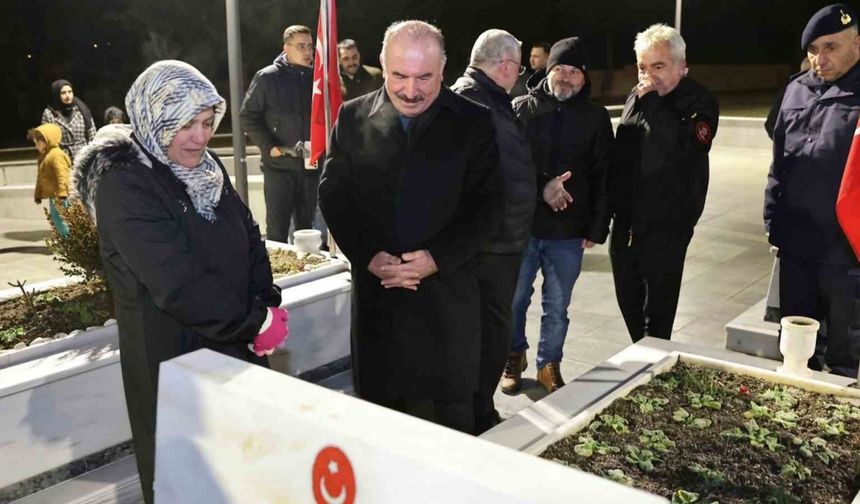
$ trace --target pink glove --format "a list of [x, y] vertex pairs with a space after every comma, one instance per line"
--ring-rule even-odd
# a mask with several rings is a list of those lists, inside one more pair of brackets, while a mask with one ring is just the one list
[[282, 346], [289, 333], [287, 322], [289, 317], [287, 310], [279, 308], [268, 308], [266, 319], [260, 329], [252, 344], [249, 344], [249, 350], [255, 353], [257, 356], [270, 355], [274, 352], [275, 348]]

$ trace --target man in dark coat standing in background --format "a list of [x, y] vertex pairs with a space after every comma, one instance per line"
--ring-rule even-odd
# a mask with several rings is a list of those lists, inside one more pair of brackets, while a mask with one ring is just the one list
[[313, 39], [309, 28], [299, 25], [287, 27], [283, 34], [283, 51], [274, 62], [256, 73], [245, 96], [241, 111], [242, 126], [261, 152], [261, 168], [264, 179], [264, 195], [266, 207], [266, 235], [268, 239], [287, 243], [291, 220], [295, 215], [295, 229], [312, 228], [316, 205], [319, 170], [306, 170], [302, 150], [296, 148], [298, 143], [308, 141], [310, 133], [310, 111], [312, 92]]
[[361, 64], [361, 56], [355, 41], [351, 39], [344, 39], [338, 45], [338, 49], [341, 79], [344, 91], [343, 96], [344, 101], [372, 92], [380, 88], [383, 84], [382, 71], [378, 68]]
[[764, 217], [771, 244], [779, 247], [780, 267], [780, 308], [783, 316], [799, 315], [814, 318], [822, 323], [818, 344], [810, 365], [814, 370], [826, 363], [834, 373], [856, 378], [860, 351], [860, 336], [855, 328], [860, 327], [860, 304], [854, 300], [860, 293], [860, 272], [857, 261], [836, 217], [836, 201], [844, 169], [860, 114], [860, 43], [856, 13], [843, 3], [823, 7], [809, 21], [802, 35], [801, 47], [807, 51], [811, 69], [788, 84], [774, 129], [774, 155], [765, 193]]
[[535, 178], [523, 127], [518, 123], [511, 106], [509, 93], [521, 72], [521, 42], [505, 30], [491, 29], [480, 35], [473, 46], [469, 67], [452, 87], [453, 91], [489, 107], [492, 115], [500, 157], [500, 165], [506, 185], [506, 203], [504, 220], [500, 231], [482, 247], [477, 260], [477, 271], [481, 300], [481, 368], [479, 390], [475, 397], [476, 433], [482, 433], [501, 421], [494, 405], [493, 396], [503, 370], [510, 347], [512, 331], [512, 303], [523, 251], [530, 232], [535, 203]]
[[386, 84], [378, 91], [345, 103], [339, 112], [320, 187], [320, 207], [328, 224], [351, 263], [354, 282], [353, 355], [354, 382], [360, 397], [468, 433], [474, 432], [473, 394], [478, 390], [480, 354], [480, 304], [474, 257], [485, 242], [498, 232], [504, 209], [504, 187], [490, 111], [442, 87], [445, 54], [442, 34], [436, 27], [420, 21], [402, 21], [387, 28], [380, 57]]
[[687, 70], [684, 38], [673, 28], [658, 23], [638, 34], [634, 46], [637, 59], [639, 82], [627, 99], [617, 131], [609, 182], [614, 222], [610, 244], [610, 252], [617, 299], [628, 330], [634, 343], [647, 335], [670, 340], [678, 302], [686, 253], [694, 228], [704, 208], [709, 176], [709, 153], [716, 130], [719, 116], [718, 103], [706, 88], [686, 76]]
[[532, 228], [520, 269], [513, 303], [514, 319], [513, 340], [501, 384], [502, 392], [513, 393], [520, 388], [522, 371], [526, 368], [526, 350], [529, 346], [525, 336], [526, 315], [534, 290], [533, 286], [538, 270], [543, 273], [542, 296], [543, 313], [536, 361], [537, 381], [550, 393], [564, 385], [560, 369], [565, 339], [569, 325], [568, 310], [575, 282], [580, 274], [584, 250], [606, 240], [609, 222], [606, 178], [611, 156], [612, 132], [610, 119], [606, 108], [589, 98], [587, 54], [582, 39], [571, 37], [557, 42], [550, 50], [546, 76], [528, 95], [516, 98], [513, 103], [514, 113], [526, 129], [526, 134], [537, 173], [537, 185], [533, 196], [537, 201]]

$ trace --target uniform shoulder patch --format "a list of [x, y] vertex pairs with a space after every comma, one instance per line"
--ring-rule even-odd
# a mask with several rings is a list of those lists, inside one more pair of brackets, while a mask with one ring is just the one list
[[707, 145], [711, 144], [712, 140], [712, 131], [710, 126], [707, 122], [703, 121], [699, 121], [695, 123], [695, 132], [696, 140], [703, 145]]

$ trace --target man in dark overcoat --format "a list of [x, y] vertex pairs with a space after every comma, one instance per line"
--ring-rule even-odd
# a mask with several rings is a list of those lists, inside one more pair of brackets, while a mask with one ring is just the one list
[[860, 268], [836, 217], [836, 199], [860, 113], [860, 41], [855, 10], [843, 4], [834, 4], [820, 9], [809, 21], [802, 35], [801, 46], [806, 52], [812, 68], [794, 79], [787, 87], [774, 129], [774, 155], [765, 193], [764, 218], [771, 244], [779, 247], [780, 267], [780, 308], [783, 316], [800, 315], [814, 318], [822, 322], [822, 328], [815, 354], [810, 361], [811, 368], [821, 369], [824, 363], [838, 374], [856, 378], [860, 348], [860, 303], [854, 299], [860, 296]]
[[504, 186], [490, 110], [441, 87], [445, 60], [443, 38], [438, 28], [418, 20], [394, 23], [386, 32], [380, 57], [386, 84], [381, 90], [346, 103], [339, 112], [320, 186], [320, 208], [338, 243], [352, 263], [354, 285], [353, 336], [353, 368], [355, 388], [362, 398], [466, 432], [474, 432], [473, 395], [478, 388], [480, 353], [480, 306], [474, 261], [479, 248], [498, 231], [504, 212]]

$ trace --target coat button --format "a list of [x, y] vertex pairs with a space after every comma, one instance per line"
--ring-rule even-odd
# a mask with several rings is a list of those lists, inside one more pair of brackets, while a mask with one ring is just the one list
[[810, 142], [810, 144], [813, 140], [810, 136], [808, 139], [807, 137], [807, 142]]

